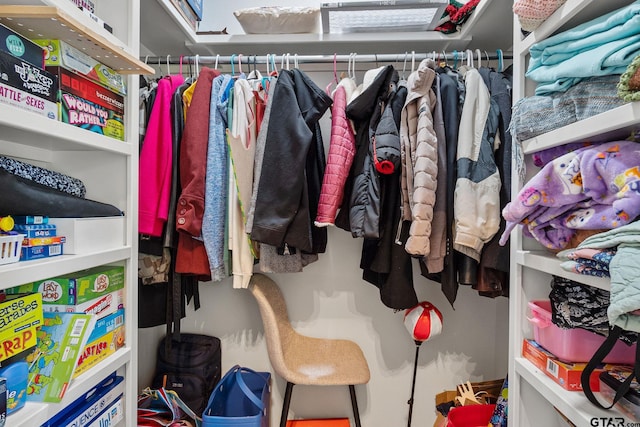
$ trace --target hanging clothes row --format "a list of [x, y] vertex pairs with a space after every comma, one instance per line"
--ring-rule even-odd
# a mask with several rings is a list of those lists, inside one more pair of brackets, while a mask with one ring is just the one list
[[[508, 249], [493, 241], [502, 226], [500, 210], [510, 199], [511, 138], [508, 131], [511, 101], [511, 71], [477, 66], [468, 54], [463, 64], [450, 65], [444, 52], [412, 63], [408, 78], [391, 64], [367, 70], [361, 83], [356, 82], [355, 55], [350, 55], [348, 76], [339, 79], [334, 67], [334, 81], [323, 91], [298, 65], [309, 58], [294, 58], [293, 68], [277, 68], [275, 55], [266, 57], [267, 73], [264, 77], [255, 66], [245, 75], [241, 59], [234, 55], [228, 60], [239, 67], [229, 75], [198, 63], [184, 84], [182, 61], [180, 74], [160, 77], [152, 97], [153, 85], [141, 91], [142, 117], [147, 117], [140, 157], [140, 234], [147, 239], [164, 239], [162, 256], [168, 258], [172, 274], [204, 281], [219, 281], [231, 276], [235, 288], [246, 288], [254, 270], [270, 273], [300, 272], [327, 250], [327, 227], [335, 226], [364, 241], [360, 264], [364, 280], [378, 287], [383, 304], [394, 309], [406, 309], [418, 303], [413, 281], [413, 258], [418, 259], [422, 275], [441, 284], [445, 295], [453, 305], [459, 284], [473, 285], [482, 296], [506, 295], [508, 287]], [[326, 154], [319, 121], [331, 107], [331, 133]], [[166, 235], [177, 236], [177, 244], [167, 240]], [[222, 57], [209, 57], [215, 63], [222, 64]], [[408, 59], [421, 56], [409, 53]]]

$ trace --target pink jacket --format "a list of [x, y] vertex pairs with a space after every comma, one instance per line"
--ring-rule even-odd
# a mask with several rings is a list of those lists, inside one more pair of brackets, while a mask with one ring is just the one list
[[168, 217], [173, 159], [172, 153], [173, 141], [172, 124], [170, 108], [173, 94], [184, 81], [183, 76], [177, 75], [163, 78], [158, 83], [156, 98], [150, 116], [139, 160], [139, 233], [158, 237], [162, 235]]
[[345, 182], [355, 155], [355, 137], [350, 123], [346, 116], [347, 101], [345, 88], [339, 84], [334, 93], [334, 100], [332, 110], [332, 122], [330, 142], [327, 163], [322, 184], [317, 215], [315, 222], [316, 227], [324, 227], [334, 224], [337, 210], [343, 199]]

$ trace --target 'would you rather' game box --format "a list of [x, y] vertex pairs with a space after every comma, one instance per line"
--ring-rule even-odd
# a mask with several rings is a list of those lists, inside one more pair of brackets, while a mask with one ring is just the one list
[[60, 91], [60, 121], [120, 140], [124, 140], [124, 98], [120, 95], [103, 87], [80, 75], [61, 67], [47, 67], [47, 70], [59, 77]]

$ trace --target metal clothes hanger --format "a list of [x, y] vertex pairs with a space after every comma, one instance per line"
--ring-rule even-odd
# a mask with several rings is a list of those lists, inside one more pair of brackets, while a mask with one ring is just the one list
[[217, 53], [215, 61], [214, 67], [217, 71], [219, 63], [219, 59], [220, 55], [218, 54]]
[[405, 55], [403, 63], [402, 75], [401, 80], [406, 81], [406, 66], [408, 54], [408, 52], [405, 52]]
[[358, 53], [354, 52], [352, 54], [352, 60], [351, 73], [352, 73], [350, 77], [355, 83], [356, 81], [356, 62], [357, 54]]

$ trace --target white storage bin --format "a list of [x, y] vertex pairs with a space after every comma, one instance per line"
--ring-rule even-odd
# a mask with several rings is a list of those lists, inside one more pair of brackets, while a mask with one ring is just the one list
[[118, 217], [65, 218], [50, 218], [49, 223], [56, 225], [57, 230], [57, 235], [66, 237], [66, 241], [63, 248], [65, 254], [81, 254], [90, 253], [119, 248], [125, 245], [125, 216]]

